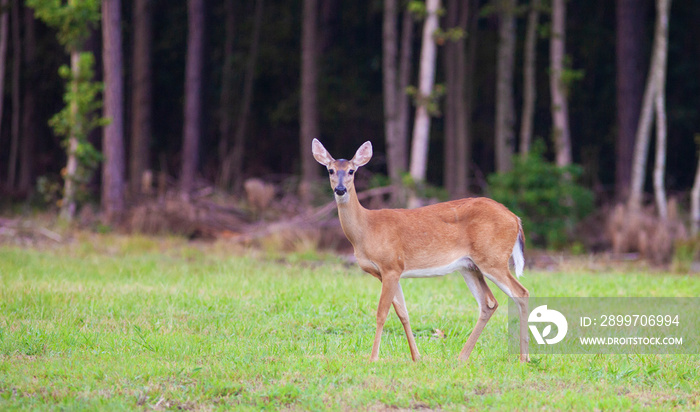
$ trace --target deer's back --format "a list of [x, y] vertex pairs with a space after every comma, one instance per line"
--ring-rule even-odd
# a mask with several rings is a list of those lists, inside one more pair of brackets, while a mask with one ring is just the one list
[[365, 257], [373, 261], [400, 262], [402, 271], [421, 268], [447, 265], [461, 258], [468, 257], [478, 264], [492, 259], [500, 261], [509, 257], [518, 234], [519, 222], [518, 217], [500, 203], [487, 198], [466, 198], [408, 210], [404, 209], [386, 209], [369, 211], [367, 234], [372, 237], [363, 243], [363, 250], [356, 250], [357, 258]]

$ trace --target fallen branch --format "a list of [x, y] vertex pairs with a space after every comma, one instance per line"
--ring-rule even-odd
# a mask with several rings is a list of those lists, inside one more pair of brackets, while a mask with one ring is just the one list
[[43, 227], [38, 227], [29, 221], [23, 221], [19, 219], [12, 219], [0, 218], [0, 235], [11, 237], [26, 236], [32, 237], [38, 234], [59, 243], [63, 240], [62, 236], [55, 232]]
[[[324, 216], [336, 209], [336, 202], [333, 200], [322, 206], [315, 209], [307, 215], [302, 215], [298, 218], [309, 221], [315, 221], [319, 220]], [[393, 188], [389, 186], [384, 186], [363, 191], [357, 194], [358, 200], [363, 200], [374, 197], [386, 195], [391, 193]]]
[[58, 234], [48, 229], [41, 227], [37, 229], [39, 233], [48, 238], [58, 243], [62, 242], [62, 237]]
[[[282, 222], [264, 223], [259, 223], [251, 226], [242, 234], [234, 239], [244, 242], [248, 242], [262, 238], [270, 234], [278, 231], [300, 226], [316, 225], [332, 212], [336, 209], [336, 202], [333, 200], [322, 206], [316, 208], [307, 213], [302, 214], [291, 219]], [[358, 199], [363, 200], [377, 196], [389, 195], [392, 191], [392, 187], [387, 186], [370, 189], [357, 194]]]

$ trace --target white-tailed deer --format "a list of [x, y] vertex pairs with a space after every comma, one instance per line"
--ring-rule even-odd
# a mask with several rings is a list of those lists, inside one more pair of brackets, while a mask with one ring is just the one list
[[367, 210], [359, 203], [354, 185], [354, 175], [358, 168], [368, 163], [372, 156], [372, 147], [369, 141], [362, 145], [351, 160], [335, 160], [318, 140], [314, 138], [312, 146], [314, 158], [327, 168], [338, 209], [339, 219], [345, 234], [354, 247], [354, 252], [360, 268], [382, 281], [382, 288], [377, 313], [377, 326], [370, 361], [377, 360], [383, 328], [392, 303], [404, 328], [413, 361], [420, 357], [409, 322], [409, 318], [399, 280], [405, 278], [442, 276], [455, 271], [460, 272], [478, 303], [480, 314], [475, 326], [459, 355], [461, 361], [468, 359], [484, 327], [496, 309], [498, 304], [485, 280], [490, 279], [518, 304], [520, 324], [520, 361], [528, 361], [528, 347], [527, 308], [529, 293], [509, 271], [509, 260], [512, 256], [517, 277], [522, 274], [524, 263], [523, 251], [524, 237], [520, 219], [500, 203], [486, 198], [469, 198], [451, 201], [415, 209], [395, 209]]

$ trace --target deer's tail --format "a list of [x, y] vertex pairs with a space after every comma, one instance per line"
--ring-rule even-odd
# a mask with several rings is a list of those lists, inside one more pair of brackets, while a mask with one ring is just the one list
[[518, 234], [515, 243], [513, 247], [513, 251], [511, 255], [512, 258], [516, 276], [518, 278], [522, 276], [524, 267], [524, 249], [525, 239], [521, 221], [518, 217]]

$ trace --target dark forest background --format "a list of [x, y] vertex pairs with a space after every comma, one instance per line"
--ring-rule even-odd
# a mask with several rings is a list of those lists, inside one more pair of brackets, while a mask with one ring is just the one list
[[[249, 111], [243, 139], [244, 154], [232, 182], [220, 186], [222, 121], [239, 117], [245, 90], [246, 70], [253, 44], [257, 1], [203, 0], [204, 12], [201, 84], [201, 121], [198, 131], [199, 148], [196, 161], [196, 180], [200, 186], [210, 184], [237, 195], [243, 186], [233, 184], [254, 176], [276, 184], [302, 174], [301, 153], [311, 149], [300, 144], [300, 116], [303, 10], [305, 1], [265, 0], [262, 8]], [[566, 2], [566, 65], [578, 75], [570, 84], [568, 100], [573, 162], [582, 166], [581, 183], [595, 193], [598, 205], [622, 199], [628, 183], [620, 182], [618, 147], [620, 142], [618, 87], [621, 74], [615, 46], [626, 39], [617, 29], [622, 18], [637, 29], [633, 43], [638, 45], [635, 69], [640, 77], [637, 97], [640, 101], [650, 62], [656, 12], [654, 0], [576, 0]], [[67, 152], [48, 124], [49, 118], [63, 107], [64, 80], [58, 76], [59, 66], [68, 63], [68, 55], [57, 39], [57, 31], [34, 17], [31, 9], [18, 0], [5, 2], [4, 13], [10, 14], [8, 42], [0, 134], [0, 191], [4, 205], [37, 198], [37, 180], [43, 176], [59, 183]], [[387, 174], [383, 100], [382, 54], [384, 6], [382, 1], [317, 0], [316, 46], [318, 51], [317, 83], [319, 119], [318, 137], [334, 155], [350, 157], [361, 143], [371, 139], [376, 156], [366, 168], [374, 174]], [[147, 168], [177, 183], [182, 169], [186, 61], [189, 30], [187, 1], [147, 0], [151, 17], [151, 135], [146, 142]], [[687, 204], [698, 160], [697, 139], [700, 127], [700, 5], [694, 0], [674, 0], [670, 8], [666, 94], [668, 142], [665, 184], [669, 194]], [[498, 47], [499, 12], [493, 12], [495, 1], [464, 2], [470, 14], [479, 13], [466, 39], [475, 36], [474, 72], [466, 80], [473, 89], [468, 195], [488, 194], [487, 176], [496, 171], [494, 133], [496, 110], [496, 54]], [[550, 1], [543, 1], [538, 25], [534, 135], [546, 143], [545, 158], [554, 159], [549, 82]], [[140, 177], [130, 176], [128, 161], [134, 155], [131, 143], [135, 9], [137, 1], [121, 0], [121, 16], [125, 164], [123, 185]], [[516, 36], [513, 84], [516, 136], [520, 126], [523, 95], [523, 52], [528, 2], [520, 1], [515, 12]], [[426, 181], [435, 186], [444, 186], [445, 116], [437, 113], [432, 120]], [[103, 35], [98, 21], [84, 46], [95, 55], [97, 80], [103, 79]], [[17, 161], [14, 172], [10, 168], [13, 116], [28, 124], [18, 129], [19, 150], [29, 144], [31, 154]], [[416, 85], [423, 18], [414, 17], [411, 85]], [[444, 44], [438, 47], [436, 84], [446, 84]], [[88, 196], [98, 203], [101, 174], [99, 169], [88, 186]], [[102, 151], [100, 128], [91, 133], [90, 141]], [[447, 2], [439, 24], [444, 28], [452, 6]], [[233, 97], [228, 112], [221, 107], [227, 91]], [[35, 57], [30, 63], [23, 57], [27, 47], [33, 47]], [[13, 98], [13, 82], [19, 81], [19, 98]], [[233, 75], [225, 86], [223, 72], [228, 68]], [[126, 190], [127, 205], [136, 203], [136, 198]], [[32, 112], [27, 112], [26, 102], [32, 101]], [[645, 186], [651, 193], [651, 178]], [[408, 5], [398, 1], [401, 11]], [[19, 67], [19, 77], [11, 75]]]

